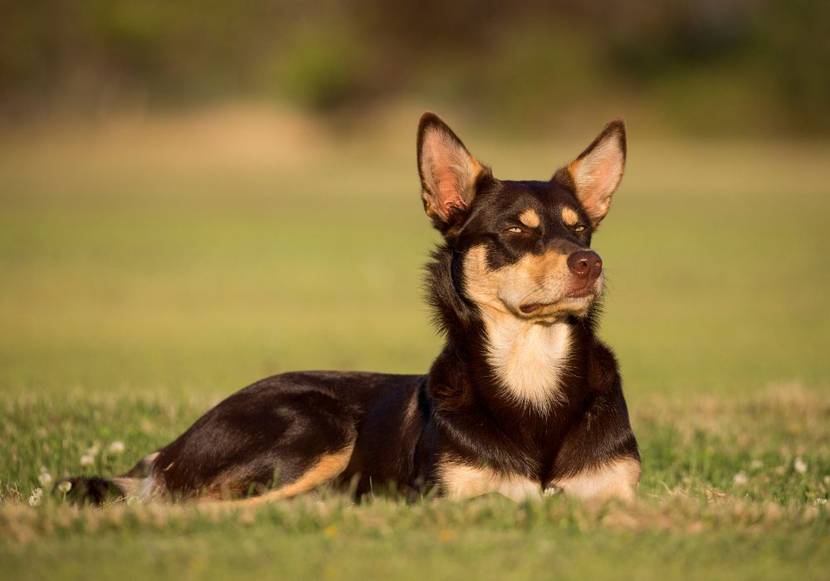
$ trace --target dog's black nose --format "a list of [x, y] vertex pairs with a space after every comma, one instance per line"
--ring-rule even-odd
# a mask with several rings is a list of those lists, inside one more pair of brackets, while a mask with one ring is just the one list
[[581, 278], [592, 279], [596, 279], [602, 271], [602, 260], [597, 253], [589, 250], [582, 250], [573, 253], [569, 256], [567, 262], [569, 268], [573, 274]]

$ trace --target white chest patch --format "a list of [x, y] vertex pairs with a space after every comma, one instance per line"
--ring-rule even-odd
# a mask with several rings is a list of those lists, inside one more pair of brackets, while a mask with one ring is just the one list
[[571, 335], [569, 326], [564, 323], [541, 325], [509, 316], [487, 318], [485, 324], [489, 346], [488, 361], [508, 395], [518, 402], [544, 412], [558, 401], [562, 401], [564, 395], [560, 388], [561, 375], [568, 362]]

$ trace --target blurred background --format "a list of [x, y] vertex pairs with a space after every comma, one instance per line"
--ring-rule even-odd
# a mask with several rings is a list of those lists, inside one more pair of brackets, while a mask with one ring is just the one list
[[179, 2], [103, 0], [46, 0], [36, 3], [4, 2], [0, 62], [0, 103], [12, 122], [49, 112], [99, 115], [130, 108], [145, 111], [177, 110], [245, 98], [292, 106], [312, 114], [368, 115], [374, 108], [401, 100], [427, 100], [454, 104], [494, 128], [542, 132], [580, 117], [619, 113], [656, 127], [714, 135], [766, 132], [821, 135], [830, 130], [830, 46], [827, 41], [830, 6], [815, 0], [713, 0], [681, 1], [615, 0], [599, 3], [570, 0], [532, 0], [520, 3], [460, 0], [451, 3], [371, 0], [306, 2], [281, 0]]
[[253, 0], [243, 3], [207, 1], [2, 1], [0, 40], [0, 388], [12, 392], [152, 392], [221, 395], [269, 373], [298, 368], [337, 368], [424, 372], [440, 346], [421, 300], [420, 267], [436, 239], [421, 211], [414, 155], [414, 128], [423, 110], [440, 112], [480, 158], [504, 178], [546, 179], [590, 142], [609, 118], [624, 116], [629, 127], [630, 165], [613, 210], [594, 243], [609, 266], [611, 282], [602, 334], [618, 349], [631, 398], [664, 394], [743, 393], [781, 383], [826, 388], [830, 374], [826, 350], [830, 338], [827, 218], [830, 207], [830, 3], [806, 0], [610, 1], [422, 2]]

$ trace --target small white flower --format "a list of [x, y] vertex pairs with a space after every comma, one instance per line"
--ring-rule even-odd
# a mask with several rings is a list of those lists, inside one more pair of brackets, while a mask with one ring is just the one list
[[39, 474], [38, 479], [42, 486], [47, 487], [52, 481], [52, 476], [46, 471], [44, 470]]
[[60, 492], [64, 494], [68, 493], [71, 489], [73, 484], [69, 481], [63, 481], [58, 484], [57, 488]]
[[758, 459], [754, 459], [750, 464], [750, 468], [754, 470], [758, 470], [762, 468], [763, 467], [763, 463], [762, 461]]
[[28, 499], [28, 504], [33, 507], [40, 505], [42, 501], [43, 495], [43, 490], [40, 488], [35, 488], [32, 493]]
[[805, 461], [801, 457], [797, 457], [792, 465], [794, 469], [797, 473], [802, 474], [806, 473], [808, 467]]
[[116, 440], [111, 443], [108, 449], [111, 454], [117, 455], [123, 453], [125, 449], [125, 446], [123, 442], [119, 440]]
[[81, 456], [80, 461], [81, 466], [91, 466], [94, 462], [94, 456], [90, 454], [87, 452]]
[[734, 475], [733, 480], [734, 485], [739, 486], [745, 486], [748, 482], [748, 478], [745, 473], [741, 471]]

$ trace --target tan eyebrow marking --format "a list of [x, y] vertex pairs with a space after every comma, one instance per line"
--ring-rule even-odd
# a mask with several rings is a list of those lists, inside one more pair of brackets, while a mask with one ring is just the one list
[[529, 208], [520, 213], [519, 218], [520, 222], [526, 226], [530, 228], [537, 228], [540, 224], [540, 218], [537, 212], [533, 208]]
[[562, 207], [561, 212], [562, 219], [564, 223], [568, 226], [573, 226], [577, 224], [579, 220], [579, 217], [575, 210], [569, 207]]

